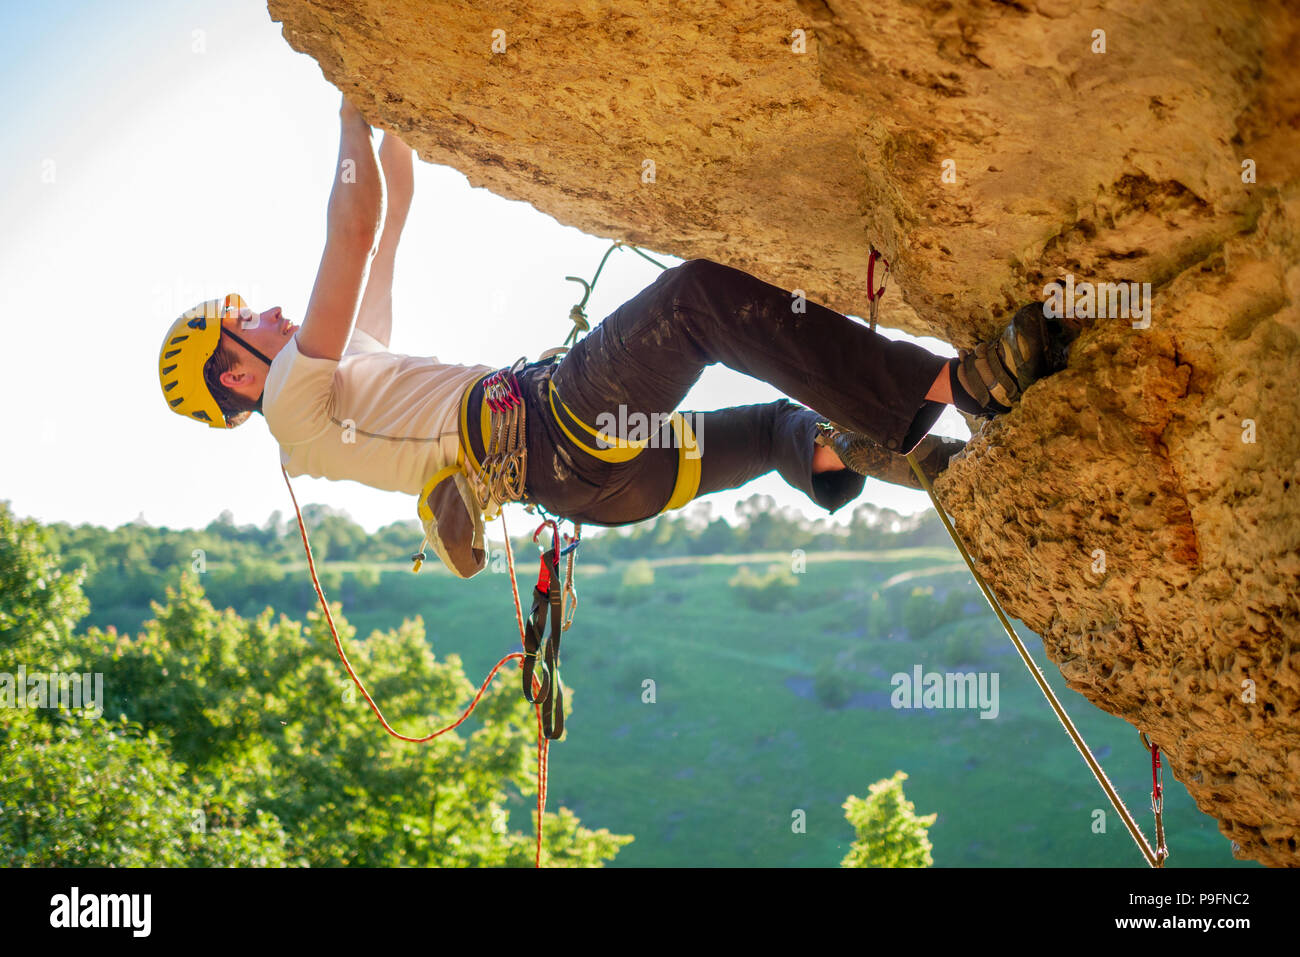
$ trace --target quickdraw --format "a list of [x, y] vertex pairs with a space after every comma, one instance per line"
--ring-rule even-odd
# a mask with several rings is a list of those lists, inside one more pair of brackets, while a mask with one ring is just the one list
[[1138, 735], [1145, 746], [1151, 753], [1153, 785], [1151, 803], [1155, 821], [1156, 851], [1157, 862], [1153, 865], [1162, 868], [1169, 854], [1165, 841], [1162, 815], [1163, 809], [1163, 790], [1159, 747], [1141, 730]]
[[[579, 542], [577, 525], [571, 542], [562, 549], [560, 543], [561, 536], [556, 520], [546, 519], [533, 534], [533, 543], [548, 525], [551, 529], [551, 545], [547, 548], [539, 547], [540, 556], [538, 580], [533, 592], [534, 600], [524, 632], [524, 658], [521, 664], [523, 695], [529, 703], [540, 705], [545, 737], [552, 740], [562, 737], [564, 729], [563, 694], [559, 656], [561, 637], [572, 621], [572, 608], [567, 616], [563, 606], [566, 594], [575, 595], [572, 588], [574, 551]], [[568, 580], [562, 589], [558, 561], [565, 554], [569, 555]], [[534, 692], [534, 671], [540, 671], [540, 687]], [[543, 646], [542, 637], [546, 632], [549, 619], [550, 629]]]
[[[522, 624], [523, 658], [521, 662], [523, 696], [528, 703], [540, 706], [540, 717], [546, 739], [556, 740], [564, 734], [563, 686], [560, 675], [559, 653], [561, 634], [571, 625], [577, 596], [573, 584], [574, 550], [578, 542], [576, 524], [573, 542], [561, 549], [558, 520], [547, 517], [533, 534], [534, 544], [548, 525], [553, 535], [549, 549], [539, 545], [539, 573], [527, 622]], [[526, 361], [523, 357], [509, 368], [495, 372], [483, 382], [483, 402], [491, 412], [491, 438], [480, 473], [472, 483], [480, 507], [486, 509], [494, 502], [520, 501], [525, 495], [526, 443], [523, 430], [525, 402], [516, 374]], [[562, 586], [559, 564], [561, 556], [568, 555], [567, 577]], [[508, 551], [510, 575], [514, 576], [513, 555]], [[527, 506], [534, 512], [538, 506]]]
[[486, 510], [492, 502], [516, 501], [524, 497], [527, 461], [526, 432], [526, 407], [516, 374], [527, 361], [522, 356], [510, 367], [494, 373], [483, 382], [483, 401], [490, 410], [492, 432], [481, 469], [481, 474], [475, 474], [473, 469], [465, 469], [479, 508]]
[[[869, 253], [867, 276], [867, 294], [869, 305], [869, 328], [874, 332], [877, 324], [879, 305], [889, 278], [890, 268], [889, 264], [872, 243]], [[876, 287], [874, 282], [875, 268], [877, 261], [883, 264], [883, 272], [880, 287]]]
[[[549, 525], [552, 529], [552, 544], [549, 551], [540, 548], [538, 581], [534, 589], [534, 600], [526, 626], [524, 643], [525, 657], [522, 666], [523, 695], [528, 702], [541, 705], [544, 731], [547, 738], [553, 740], [563, 734], [563, 689], [559, 672], [559, 651], [561, 615], [559, 609], [561, 597], [558, 563], [558, 537], [555, 521], [547, 520], [534, 532], [533, 540], [535, 544], [542, 529]], [[540, 671], [540, 689], [533, 693], [533, 677], [548, 617], [551, 624], [550, 634], [546, 637]]]
[[[560, 539], [559, 528], [554, 519], [546, 519], [533, 534], [533, 542], [537, 545], [537, 537], [548, 524], [551, 529], [551, 547], [538, 546], [539, 562], [536, 585], [533, 589], [533, 606], [524, 629], [524, 654], [523, 669], [524, 701], [542, 707], [542, 726], [547, 738], [553, 741], [564, 734], [564, 685], [560, 677], [560, 637], [564, 632], [563, 590], [560, 586]], [[539, 688], [533, 693], [533, 671], [539, 672]], [[550, 635], [546, 635], [546, 620], [550, 620]], [[546, 636], [546, 645], [542, 644], [542, 635]], [[541, 648], [541, 661], [537, 660]]]

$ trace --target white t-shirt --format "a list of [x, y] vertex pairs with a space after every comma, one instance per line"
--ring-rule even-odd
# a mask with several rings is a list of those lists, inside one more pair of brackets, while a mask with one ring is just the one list
[[272, 361], [265, 384], [262, 410], [268, 426], [281, 448], [281, 460], [290, 475], [355, 481], [380, 489], [419, 495], [427, 481], [440, 469], [455, 462], [459, 446], [458, 425], [462, 393], [469, 383], [495, 369], [485, 365], [445, 365], [433, 357], [417, 357], [395, 354], [360, 329], [355, 329], [342, 360], [309, 357], [298, 351], [295, 334]]

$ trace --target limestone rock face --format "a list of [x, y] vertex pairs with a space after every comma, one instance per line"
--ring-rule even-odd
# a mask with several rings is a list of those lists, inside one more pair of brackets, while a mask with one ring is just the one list
[[375, 126], [395, 130], [428, 161], [457, 167], [475, 185], [532, 205], [566, 224], [685, 258], [714, 258], [852, 315], [865, 315], [868, 244], [873, 242], [893, 265], [881, 323], [967, 347], [998, 332], [1018, 305], [1043, 298], [1045, 281], [1151, 283], [1150, 316], [1088, 316], [1067, 369], [1032, 386], [1012, 412], [984, 425], [936, 489], [1005, 609], [1037, 632], [1072, 687], [1151, 735], [1203, 810], [1217, 818], [1239, 855], [1273, 865], [1300, 865], [1300, 402], [1300, 11], [1279, 0], [731, 0], [727, 3], [521, 0], [509, 6], [435, 0], [269, 0], [292, 48], [308, 53]]

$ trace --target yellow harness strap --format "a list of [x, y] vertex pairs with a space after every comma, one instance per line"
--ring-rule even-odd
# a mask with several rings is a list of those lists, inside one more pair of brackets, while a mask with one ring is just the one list
[[589, 454], [600, 460], [613, 463], [619, 463], [629, 461], [637, 456], [648, 444], [648, 440], [631, 440], [604, 435], [580, 420], [560, 398], [559, 403], [567, 416], [583, 430], [603, 443], [603, 448], [590, 447], [569, 429], [556, 407], [558, 395], [552, 379], [548, 382], [550, 407], [554, 418], [569, 439]]
[[678, 464], [677, 475], [673, 493], [661, 512], [682, 507], [694, 499], [699, 489], [702, 466], [701, 451], [692, 429], [681, 414], [674, 411], [671, 420], [676, 436], [678, 451]]
[[[549, 400], [553, 418], [567, 437], [581, 450], [599, 460], [614, 463], [630, 461], [649, 445], [649, 440], [630, 440], [603, 434], [577, 417], [561, 399], [552, 381], [548, 383]], [[675, 411], [670, 418], [678, 450], [678, 468], [673, 492], [660, 513], [686, 505], [698, 495], [701, 473], [701, 461], [698, 441], [686, 419]], [[476, 473], [481, 472], [481, 464], [475, 456], [469, 438], [469, 398], [475, 387], [486, 375], [467, 386], [462, 395], [460, 421], [460, 447], [456, 465], [440, 471], [425, 489], [425, 495], [449, 472], [467, 466]], [[485, 402], [480, 407], [480, 432], [483, 448], [488, 448], [491, 438], [491, 412]], [[566, 419], [571, 421], [580, 429], [606, 446], [602, 448], [590, 445], [569, 428]]]
[[[476, 386], [494, 373], [488, 373], [470, 383], [464, 390], [461, 401], [461, 410], [459, 431], [460, 445], [469, 464], [476, 473], [481, 472], [482, 467], [474, 455], [472, 446], [469, 440], [468, 421], [468, 409], [470, 396]], [[491, 410], [485, 402], [480, 404], [480, 423], [482, 446], [485, 450], [489, 449], [491, 442]], [[458, 452], [458, 462], [461, 457]]]
[[[564, 433], [583, 451], [603, 461], [615, 463], [629, 461], [650, 445], [648, 440], [634, 440], [608, 436], [599, 432], [578, 418], [559, 396], [552, 380], [549, 384], [549, 398], [553, 417]], [[701, 473], [700, 448], [692, 429], [680, 413], [673, 412], [670, 417], [678, 451], [678, 467], [674, 488], [669, 500], [659, 513], [684, 506], [694, 499], [698, 492]], [[608, 448], [598, 448], [588, 445], [569, 429], [556, 407], [557, 399], [566, 416], [588, 434], [600, 440]]]

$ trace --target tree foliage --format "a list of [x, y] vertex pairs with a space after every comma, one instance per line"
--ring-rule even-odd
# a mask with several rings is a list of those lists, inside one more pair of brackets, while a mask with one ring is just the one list
[[195, 866], [284, 866], [300, 862], [291, 860], [289, 844], [275, 815], [251, 807], [253, 796], [225, 788], [220, 794], [212, 779], [188, 774], [186, 767], [171, 757], [162, 741], [125, 721], [90, 720], [54, 723], [39, 719], [32, 712], [7, 710], [0, 732], [0, 862], [5, 866], [111, 866], [154, 867]]
[[0, 650], [9, 658], [19, 656], [56, 665], [55, 656], [89, 608], [81, 588], [82, 572], [77, 570], [64, 574], [51, 547], [51, 535], [34, 521], [17, 521], [6, 503], [0, 503]]
[[974, 599], [970, 592], [963, 590], [949, 590], [941, 602], [935, 599], [933, 586], [913, 587], [902, 608], [902, 621], [909, 634], [915, 638], [924, 638], [942, 626], [965, 617], [964, 607]]
[[814, 672], [814, 696], [825, 707], [831, 709], [843, 708], [853, 696], [853, 686], [841, 667], [833, 660], [828, 659], [819, 663]]
[[[86, 864], [531, 865], [536, 756], [534, 716], [503, 676], [468, 723], [424, 746], [386, 736], [338, 662], [326, 622], [314, 611], [301, 622], [276, 615], [272, 607], [313, 607], [316, 598], [304, 573], [297, 523], [275, 512], [261, 526], [236, 524], [228, 511], [201, 529], [154, 528], [141, 520], [113, 529], [20, 521], [0, 502], [0, 651], [29, 670], [97, 672], [104, 676], [104, 713], [99, 719], [47, 710], [0, 709], [0, 838], [7, 864]], [[759, 494], [739, 504], [736, 524], [713, 516], [709, 503], [699, 503], [623, 529], [588, 530], [581, 547], [583, 562], [627, 563], [621, 595], [644, 603], [658, 596], [649, 559], [709, 554], [891, 548], [947, 542], [935, 515], [907, 517], [861, 502], [846, 527], [811, 521]], [[419, 618], [360, 641], [336, 605], [336, 619], [355, 666], [384, 711], [401, 731], [423, 733], [458, 716], [474, 691], [457, 656], [434, 657]], [[423, 535], [417, 521], [396, 522], [370, 535], [340, 510], [310, 504], [302, 510], [317, 558], [335, 564], [320, 570], [325, 589], [344, 604], [375, 598], [379, 563], [406, 563]], [[547, 814], [545, 855], [550, 863], [596, 864], [612, 859], [631, 838], [585, 828], [567, 810]], [[759, 574], [742, 565], [731, 581], [735, 597], [752, 606], [776, 609], [796, 597], [799, 580], [783, 560]], [[928, 631], [949, 620], [960, 605], [916, 596], [907, 609], [909, 630]], [[852, 690], [829, 665], [818, 672], [817, 696], [830, 707], [840, 706]], [[893, 619], [905, 610], [872, 600], [870, 615]], [[639, 682], [652, 666], [630, 657], [623, 669]], [[532, 550], [525, 535], [514, 542], [517, 555]], [[218, 612], [210, 595], [239, 607]], [[371, 566], [342, 572], [339, 561]]]
[[[48, 538], [34, 522], [18, 523], [0, 502], [0, 646], [6, 661], [25, 663], [28, 672], [59, 670], [103, 675], [102, 717], [56, 709], [0, 708], [0, 845], [5, 863], [11, 865], [531, 866], [534, 852], [535, 716], [504, 671], [467, 723], [427, 744], [412, 744], [387, 736], [344, 672], [323, 614], [312, 613], [305, 625], [266, 609], [252, 620], [211, 606], [195, 574], [183, 571], [136, 636], [101, 629], [73, 630], [87, 607], [75, 575], [60, 575]], [[415, 736], [451, 722], [475, 694], [458, 657], [435, 658], [418, 619], [358, 642], [339, 605], [333, 607], [336, 623], [357, 672], [398, 730]], [[595, 867], [613, 858], [632, 838], [586, 828], [562, 808], [545, 818], [544, 863]]]
[[918, 817], [914, 812], [914, 804], [905, 798], [902, 783], [908, 776], [900, 770], [891, 777], [877, 781], [869, 786], [869, 795], [866, 799], [850, 795], [844, 803], [846, 817], [855, 830], [856, 838], [849, 853], [842, 862], [843, 867], [929, 867], [933, 862], [928, 831], [937, 818], [937, 813]]

